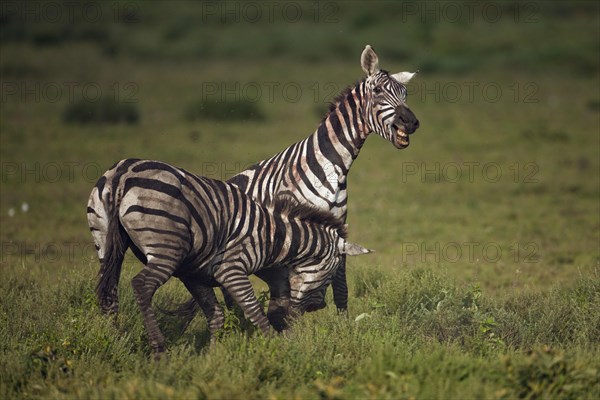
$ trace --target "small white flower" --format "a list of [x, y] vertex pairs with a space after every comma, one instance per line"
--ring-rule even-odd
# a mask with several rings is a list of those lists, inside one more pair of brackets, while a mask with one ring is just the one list
[[25, 213], [29, 211], [29, 204], [27, 202], [23, 202], [25, 203], [22, 203], [21, 208], [22, 212]]
[[13, 217], [15, 214], [15, 210], [14, 208], [10, 208], [8, 211], [8, 215], [9, 217]]

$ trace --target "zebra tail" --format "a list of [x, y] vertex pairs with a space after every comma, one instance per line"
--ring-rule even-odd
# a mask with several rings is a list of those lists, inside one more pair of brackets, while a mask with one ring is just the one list
[[169, 316], [179, 317], [183, 319], [179, 329], [179, 335], [183, 334], [189, 326], [200, 307], [193, 297], [191, 299], [185, 302], [176, 305], [176, 308], [171, 310], [164, 308], [157, 304], [158, 305], [153, 306], [160, 311], [160, 312]]
[[199, 305], [197, 303], [194, 298], [190, 298], [188, 301], [181, 303], [177, 304], [175, 309], [168, 309], [164, 308], [157, 304], [155, 307], [162, 313], [169, 316], [174, 316], [187, 318], [190, 317], [190, 322], [192, 317], [196, 314], [199, 309]]
[[109, 218], [105, 244], [104, 258], [101, 261], [101, 267], [96, 288], [96, 294], [103, 309], [110, 306], [112, 302], [112, 296], [115, 291], [118, 284], [122, 264], [128, 245], [128, 237], [119, 220], [118, 210], [119, 206], [115, 203], [108, 214]]

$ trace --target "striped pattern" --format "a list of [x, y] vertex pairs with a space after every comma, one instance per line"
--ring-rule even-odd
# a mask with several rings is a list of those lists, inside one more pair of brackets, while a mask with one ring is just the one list
[[270, 324], [256, 298], [248, 276], [270, 266], [266, 273], [285, 267], [292, 314], [298, 314], [322, 304], [326, 286], [330, 283], [341, 255], [349, 245], [345, 240], [345, 225], [330, 214], [283, 200], [275, 202], [272, 208], [265, 208], [234, 185], [193, 175], [186, 171], [157, 161], [127, 159], [119, 162], [102, 176], [90, 194], [87, 211], [88, 220], [101, 263], [97, 293], [102, 310], [106, 313], [118, 313], [117, 285], [124, 254], [129, 247], [145, 266], [133, 279], [132, 283], [152, 347], [158, 355], [164, 350], [164, 339], [157, 324], [151, 301], [155, 291], [172, 276], [178, 277], [190, 292], [205, 314], [212, 335], [223, 326], [223, 315], [212, 288], [221, 285], [240, 306], [248, 319], [265, 333], [269, 332]]
[[[419, 122], [406, 104], [407, 90], [405, 85], [414, 74], [404, 72], [392, 75], [378, 67], [378, 57], [370, 46], [366, 46], [361, 56], [361, 63], [367, 77], [354, 86], [345, 90], [335, 99], [315, 132], [307, 138], [294, 144], [271, 158], [260, 162], [229, 180], [258, 201], [267, 204], [279, 197], [284, 196], [303, 204], [308, 204], [331, 213], [345, 221], [347, 214], [347, 175], [369, 134], [374, 132], [390, 142], [399, 150], [409, 146], [409, 137], [419, 126]], [[277, 305], [287, 294], [280, 284], [285, 281], [285, 277], [269, 276], [266, 281], [271, 290], [271, 303], [269, 309], [269, 318], [275, 327], [282, 325], [277, 316], [286, 313]], [[342, 258], [333, 282], [334, 301], [339, 311], [347, 310], [348, 292], [345, 273], [345, 257]]]

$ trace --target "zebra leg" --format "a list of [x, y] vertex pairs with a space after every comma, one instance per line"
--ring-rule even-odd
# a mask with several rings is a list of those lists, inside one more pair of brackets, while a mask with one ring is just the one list
[[267, 314], [268, 320], [276, 331], [281, 332], [288, 328], [288, 324], [286, 320], [288, 313], [290, 298], [289, 272], [287, 268], [281, 267], [274, 267], [261, 270], [256, 273], [259, 278], [266, 282], [269, 287], [270, 293], [270, 299]]
[[338, 266], [332, 282], [332, 286], [334, 302], [336, 306], [339, 313], [347, 315], [348, 297], [348, 290], [346, 276], [346, 256], [344, 253], [341, 257], [340, 265]]
[[229, 266], [219, 268], [214, 277], [219, 284], [228, 292], [243, 311], [245, 316], [266, 335], [270, 333], [270, 325], [268, 320], [256, 297], [251, 283], [244, 269], [236, 266]]
[[236, 304], [235, 301], [223, 287], [220, 288], [226, 305], [229, 310], [233, 310]]
[[152, 305], [152, 298], [157, 289], [167, 281], [172, 274], [171, 270], [160, 265], [150, 262], [132, 279], [132, 284], [136, 297], [137, 302], [143, 316], [143, 320], [148, 336], [150, 344], [155, 354], [155, 359], [159, 359], [161, 355], [165, 350], [165, 339], [158, 325], [157, 320]]
[[210, 340], [212, 345], [216, 340], [216, 333], [224, 327], [224, 314], [218, 302], [213, 288], [195, 280], [188, 279], [183, 281], [184, 284], [193, 296], [205, 315], [210, 334]]

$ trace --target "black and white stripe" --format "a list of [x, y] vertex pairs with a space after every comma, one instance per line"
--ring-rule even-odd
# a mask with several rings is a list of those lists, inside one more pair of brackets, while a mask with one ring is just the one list
[[88, 221], [101, 261], [97, 293], [102, 310], [106, 313], [118, 313], [117, 287], [124, 254], [129, 247], [145, 266], [133, 279], [132, 283], [152, 348], [158, 354], [164, 351], [164, 338], [157, 324], [151, 301], [155, 291], [172, 276], [179, 277], [206, 315], [211, 335], [223, 326], [223, 315], [212, 288], [221, 285], [240, 306], [248, 319], [266, 334], [270, 329], [269, 322], [256, 298], [248, 276], [269, 267], [266, 271], [286, 268], [291, 313], [298, 314], [323, 303], [324, 288], [329, 284], [338, 265], [341, 254], [357, 254], [367, 251], [345, 241], [345, 224], [330, 214], [285, 200], [276, 201], [270, 209], [261, 205], [234, 185], [193, 175], [186, 171], [158, 161], [127, 159], [119, 162], [103, 175], [93, 189], [87, 207]]
[[[326, 211], [345, 221], [347, 214], [347, 175], [369, 134], [374, 132], [391, 142], [398, 150], [409, 146], [409, 137], [419, 126], [419, 122], [406, 104], [407, 90], [405, 85], [415, 73], [402, 72], [394, 75], [379, 69], [377, 56], [370, 46], [366, 46], [361, 56], [361, 65], [367, 76], [356, 85], [345, 90], [334, 100], [322, 122], [311, 136], [294, 144], [271, 158], [260, 162], [229, 180], [257, 200], [266, 204], [283, 195], [303, 204], [308, 204]], [[342, 259], [333, 281], [334, 302], [339, 310], [347, 310], [348, 293], [345, 271], [345, 256]], [[286, 281], [285, 277], [269, 276], [267, 282], [271, 289], [271, 304], [269, 308], [269, 318], [275, 327], [281, 324], [271, 313], [281, 309], [276, 306], [285, 290], [280, 285]]]

